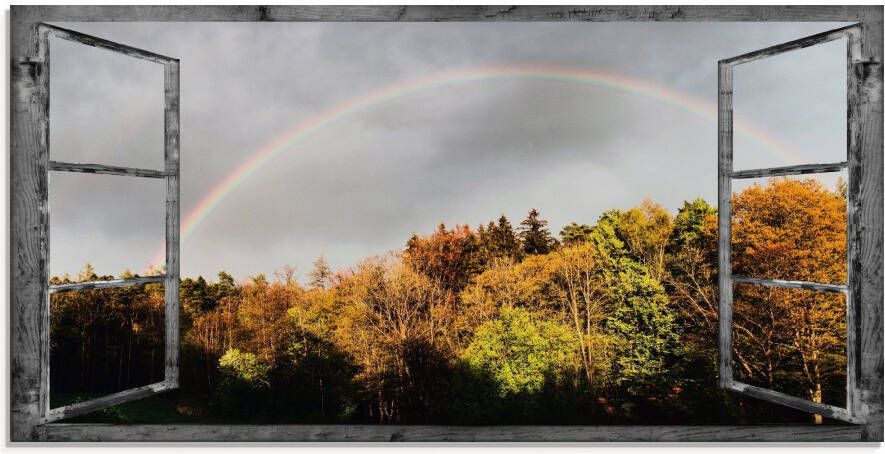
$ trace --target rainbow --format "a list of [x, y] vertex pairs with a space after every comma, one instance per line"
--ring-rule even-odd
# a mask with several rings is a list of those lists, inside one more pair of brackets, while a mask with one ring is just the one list
[[[717, 117], [716, 105], [679, 91], [650, 82], [631, 78], [620, 75], [595, 71], [543, 66], [494, 66], [446, 71], [415, 79], [389, 85], [336, 105], [279, 135], [254, 151], [242, 162], [202, 197], [197, 204], [183, 219], [181, 226], [181, 241], [187, 239], [206, 218], [226, 197], [263, 166], [294, 144], [320, 129], [342, 118], [381, 104], [418, 92], [471, 82], [495, 80], [532, 80], [567, 83], [609, 89], [651, 98], [666, 104], [701, 116], [715, 122]], [[774, 152], [790, 162], [799, 162], [795, 154], [759, 129], [748, 123], [735, 119], [735, 132], [745, 136]], [[163, 253], [162, 248], [153, 263], [159, 263]]]

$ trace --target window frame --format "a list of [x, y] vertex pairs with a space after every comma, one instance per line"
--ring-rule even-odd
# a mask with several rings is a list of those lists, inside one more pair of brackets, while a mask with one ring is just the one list
[[[860, 285], [852, 266], [859, 252], [859, 241], [857, 223], [859, 187], [853, 184], [859, 169], [860, 145], [856, 104], [859, 96], [859, 75], [854, 66], [862, 62], [860, 44], [861, 25], [854, 24], [722, 60], [718, 64], [718, 208], [719, 316], [719, 356], [720, 386], [728, 390], [803, 411], [855, 424], [864, 424], [865, 410], [859, 399], [860, 386], [858, 373], [860, 357], [857, 339], [861, 337], [858, 309], [851, 292]], [[733, 171], [733, 68], [739, 65], [779, 56], [785, 53], [834, 41], [846, 38], [847, 87], [848, 111], [846, 124], [848, 141], [845, 161], [814, 164], [807, 164]], [[843, 285], [738, 276], [732, 274], [732, 180], [741, 179], [840, 172], [844, 169], [855, 169], [848, 174], [847, 219], [847, 283]], [[847, 356], [846, 361], [846, 408], [815, 402], [785, 393], [752, 385], [735, 380], [733, 374], [733, 286], [740, 283], [786, 289], [801, 289], [822, 292], [843, 293], [846, 299]]]
[[[11, 10], [10, 271], [11, 441], [393, 441], [565, 441], [570, 442], [633, 441], [883, 441], [882, 396], [882, 234], [883, 230], [882, 153], [882, 6], [396, 6], [13, 6]], [[861, 388], [858, 398], [868, 416], [864, 424], [835, 425], [653, 426], [501, 426], [497, 427], [362, 425], [196, 425], [178, 424], [138, 425], [43, 423], [39, 420], [41, 374], [39, 340], [47, 328], [42, 321], [39, 301], [45, 301], [46, 260], [40, 245], [40, 226], [46, 214], [36, 201], [46, 186], [47, 146], [37, 126], [49, 114], [43, 105], [31, 101], [39, 94], [40, 61], [33, 61], [33, 30], [37, 23], [46, 21], [62, 22], [117, 21], [556, 21], [680, 22], [685, 21], [824, 21], [861, 23], [860, 48], [864, 59], [853, 68], [859, 75], [859, 95], [851, 107], [857, 111], [859, 145], [854, 165], [849, 165], [852, 193], [859, 195], [856, 212], [850, 218], [858, 224], [859, 253], [852, 263], [852, 273], [861, 285], [851, 288], [860, 327], [856, 341], [862, 358], [857, 373]]]
[[[84, 414], [178, 388], [179, 367], [179, 219], [180, 215], [179, 120], [180, 88], [179, 73], [179, 60], [68, 29], [40, 22], [35, 27], [37, 52], [32, 63], [40, 62], [41, 68], [36, 101], [42, 106], [46, 121], [41, 123], [40, 135], [45, 149], [42, 153], [47, 161], [45, 190], [40, 193], [38, 203], [44, 218], [40, 228], [41, 244], [46, 264], [41, 271], [45, 288], [42, 310], [42, 326], [45, 331], [40, 338], [41, 366], [41, 385], [39, 389], [40, 409], [40, 422], [44, 424]], [[162, 65], [164, 70], [164, 170], [115, 166], [94, 163], [76, 163], [51, 160], [49, 147], [50, 57], [50, 38], [56, 38], [97, 48]], [[50, 404], [50, 360], [51, 348], [50, 317], [51, 295], [56, 293], [127, 287], [161, 282], [164, 286], [165, 328], [164, 380], [157, 382], [113, 393], [85, 401], [54, 408]], [[49, 281], [50, 220], [49, 199], [49, 175], [52, 171], [162, 179], [166, 182], [164, 235], [165, 247], [165, 273], [160, 275], [53, 285]]]

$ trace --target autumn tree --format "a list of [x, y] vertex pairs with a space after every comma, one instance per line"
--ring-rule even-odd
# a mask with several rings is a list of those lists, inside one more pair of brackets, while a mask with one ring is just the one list
[[[845, 297], [800, 290], [773, 289], [749, 285], [737, 285], [734, 290], [735, 354], [739, 367], [737, 372], [744, 380], [796, 394], [794, 386], [804, 390], [801, 394], [816, 402], [823, 402], [828, 395], [844, 404], [845, 344]], [[826, 188], [817, 180], [776, 178], [763, 185], [754, 185], [734, 195], [732, 234], [734, 275], [828, 283], [845, 283], [847, 274], [846, 257], [846, 199], [839, 191]]]
[[331, 282], [334, 275], [324, 256], [320, 255], [313, 263], [313, 268], [308, 275], [308, 287], [315, 289], [324, 289], [333, 282]]
[[434, 233], [426, 237], [420, 237], [414, 234], [408, 241], [403, 255], [405, 262], [419, 272], [438, 282], [447, 290], [454, 293], [460, 291], [468, 282], [471, 277], [480, 272], [483, 266], [479, 240], [467, 225], [460, 225], [449, 230], [441, 223]]

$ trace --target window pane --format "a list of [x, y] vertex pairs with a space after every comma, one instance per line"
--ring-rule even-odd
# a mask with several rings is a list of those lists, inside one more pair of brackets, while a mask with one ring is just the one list
[[51, 342], [50, 367], [50, 404], [52, 408], [87, 400], [123, 390], [158, 382], [164, 380], [165, 322], [163, 285], [158, 283], [121, 288], [53, 293], [50, 299]]
[[839, 40], [739, 65], [734, 68], [733, 83], [733, 98], [735, 125], [734, 144], [734, 170], [845, 161], [847, 157], [846, 139], [847, 129], [847, 76], [846, 72], [847, 39]]
[[734, 180], [732, 239], [733, 274], [739, 276], [836, 284], [845, 284], [847, 280], [847, 216], [844, 186], [846, 171], [834, 173], [802, 176], [739, 180]]
[[50, 222], [50, 274], [62, 278], [67, 274], [73, 279], [90, 263], [98, 275], [118, 275], [125, 271], [143, 275], [156, 273], [165, 263], [165, 180], [159, 179], [60, 172], [51, 172], [49, 190]]
[[89, 163], [159, 169], [164, 168], [164, 69], [162, 65], [74, 42], [51, 37], [50, 97], [50, 154], [52, 160], [79, 163]]
[[805, 290], [773, 288], [748, 284], [735, 284], [734, 289], [734, 378], [739, 381], [814, 401], [844, 408], [846, 404], [846, 353], [847, 349], [846, 304], [845, 294]]

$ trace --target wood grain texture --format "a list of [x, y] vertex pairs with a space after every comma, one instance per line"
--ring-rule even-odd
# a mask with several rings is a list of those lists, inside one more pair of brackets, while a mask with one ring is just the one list
[[165, 380], [173, 389], [178, 387], [179, 376], [180, 328], [179, 318], [180, 244], [180, 143], [180, 69], [178, 60], [166, 62], [164, 71], [164, 152], [165, 172], [167, 176], [165, 235], [166, 256], [165, 311]]
[[49, 424], [41, 428], [40, 440], [57, 442], [74, 441], [131, 442], [136, 441], [175, 442], [215, 442], [238, 441], [273, 442], [675, 442], [702, 442], [725, 441], [743, 442], [760, 441], [793, 442], [825, 440], [851, 442], [860, 441], [861, 428], [855, 425], [737, 426], [519, 426], [403, 426], [371, 425], [121, 425], [99, 424]]
[[718, 187], [717, 191], [718, 207], [718, 279], [719, 299], [718, 303], [719, 313], [719, 385], [725, 389], [732, 380], [733, 375], [732, 364], [733, 359], [732, 342], [732, 298], [731, 255], [731, 221], [733, 154], [733, 67], [720, 61], [718, 65]]
[[769, 389], [759, 387], [736, 381], [733, 381], [728, 384], [727, 389], [746, 395], [777, 404], [793, 408], [813, 414], [819, 414], [825, 417], [839, 420], [856, 424], [864, 423], [863, 419], [851, 415], [847, 409], [825, 404], [815, 403], [806, 399], [790, 395]]
[[154, 178], [164, 178], [168, 175], [165, 171], [148, 169], [102, 165], [102, 164], [71, 163], [54, 161], [50, 161], [49, 166], [49, 170], [54, 171], [60, 171], [99, 174]]
[[861, 21], [881, 12], [881, 7], [873, 6], [668, 6], [595, 6], [591, 5], [547, 6], [528, 5], [516, 6], [425, 6], [421, 5], [401, 6], [310, 6], [288, 5], [259, 6], [24, 6], [13, 5], [12, 10], [25, 10], [31, 20], [44, 21], [314, 21], [508, 21], [596, 21], [645, 22], [654, 21], [681, 22], [704, 21]]
[[65, 292], [115, 288], [164, 282], [166, 278], [164, 275], [159, 275], [155, 276], [149, 276], [133, 278], [84, 282], [67, 284], [49, 285], [49, 293], [60, 293]]
[[41, 23], [39, 26], [41, 30], [48, 31], [51, 36], [79, 43], [93, 47], [101, 48], [132, 57], [157, 63], [164, 64], [175, 59], [165, 56], [119, 43], [107, 40], [68, 29], [47, 24]]
[[168, 383], [164, 381], [157, 383], [143, 386], [136, 388], [130, 389], [66, 406], [52, 409], [42, 418], [41, 423], [46, 423], [89, 413], [123, 403], [143, 398], [176, 388]]
[[883, 203], [883, 92], [883, 31], [882, 8], [863, 22], [860, 38], [861, 60], [853, 65], [860, 86], [856, 120], [857, 130], [853, 135], [858, 144], [853, 148], [855, 155], [848, 160], [857, 163], [849, 170], [854, 176], [856, 198], [859, 204], [855, 220], [859, 238], [858, 253], [860, 257], [854, 264], [861, 269], [852, 271], [857, 281], [849, 284], [859, 287], [859, 294], [855, 294], [855, 301], [859, 301], [860, 335], [856, 342], [860, 343], [859, 379], [860, 405], [867, 420], [864, 435], [865, 440], [883, 442]]
[[731, 178], [736, 179], [759, 178], [820, 173], [835, 172], [845, 169], [849, 163], [845, 162], [818, 164], [806, 164], [769, 168], [734, 171], [731, 174]]
[[861, 206], [859, 194], [859, 175], [856, 171], [861, 167], [859, 134], [860, 82], [855, 66], [863, 60], [861, 45], [862, 39], [861, 30], [858, 26], [852, 28], [848, 36], [846, 71], [847, 79], [846, 84], [847, 106], [847, 132], [846, 157], [849, 163], [847, 185], [847, 262], [848, 290], [846, 294], [846, 324], [847, 328], [846, 347], [847, 366], [846, 375], [846, 405], [850, 414], [865, 417], [865, 412], [861, 399], [861, 358], [859, 341], [861, 337], [861, 283], [859, 279], [862, 268], [860, 261], [859, 211]]
[[801, 281], [793, 281], [773, 279], [765, 279], [737, 276], [732, 276], [732, 283], [738, 283], [751, 284], [779, 288], [799, 289], [826, 292], [843, 293], [848, 292], [848, 286], [836, 284], [829, 284]]
[[850, 25], [845, 27], [839, 28], [780, 44], [747, 53], [722, 60], [722, 63], [733, 65], [738, 65], [800, 49], [847, 37], [850, 32], [856, 29], [855, 25]]

